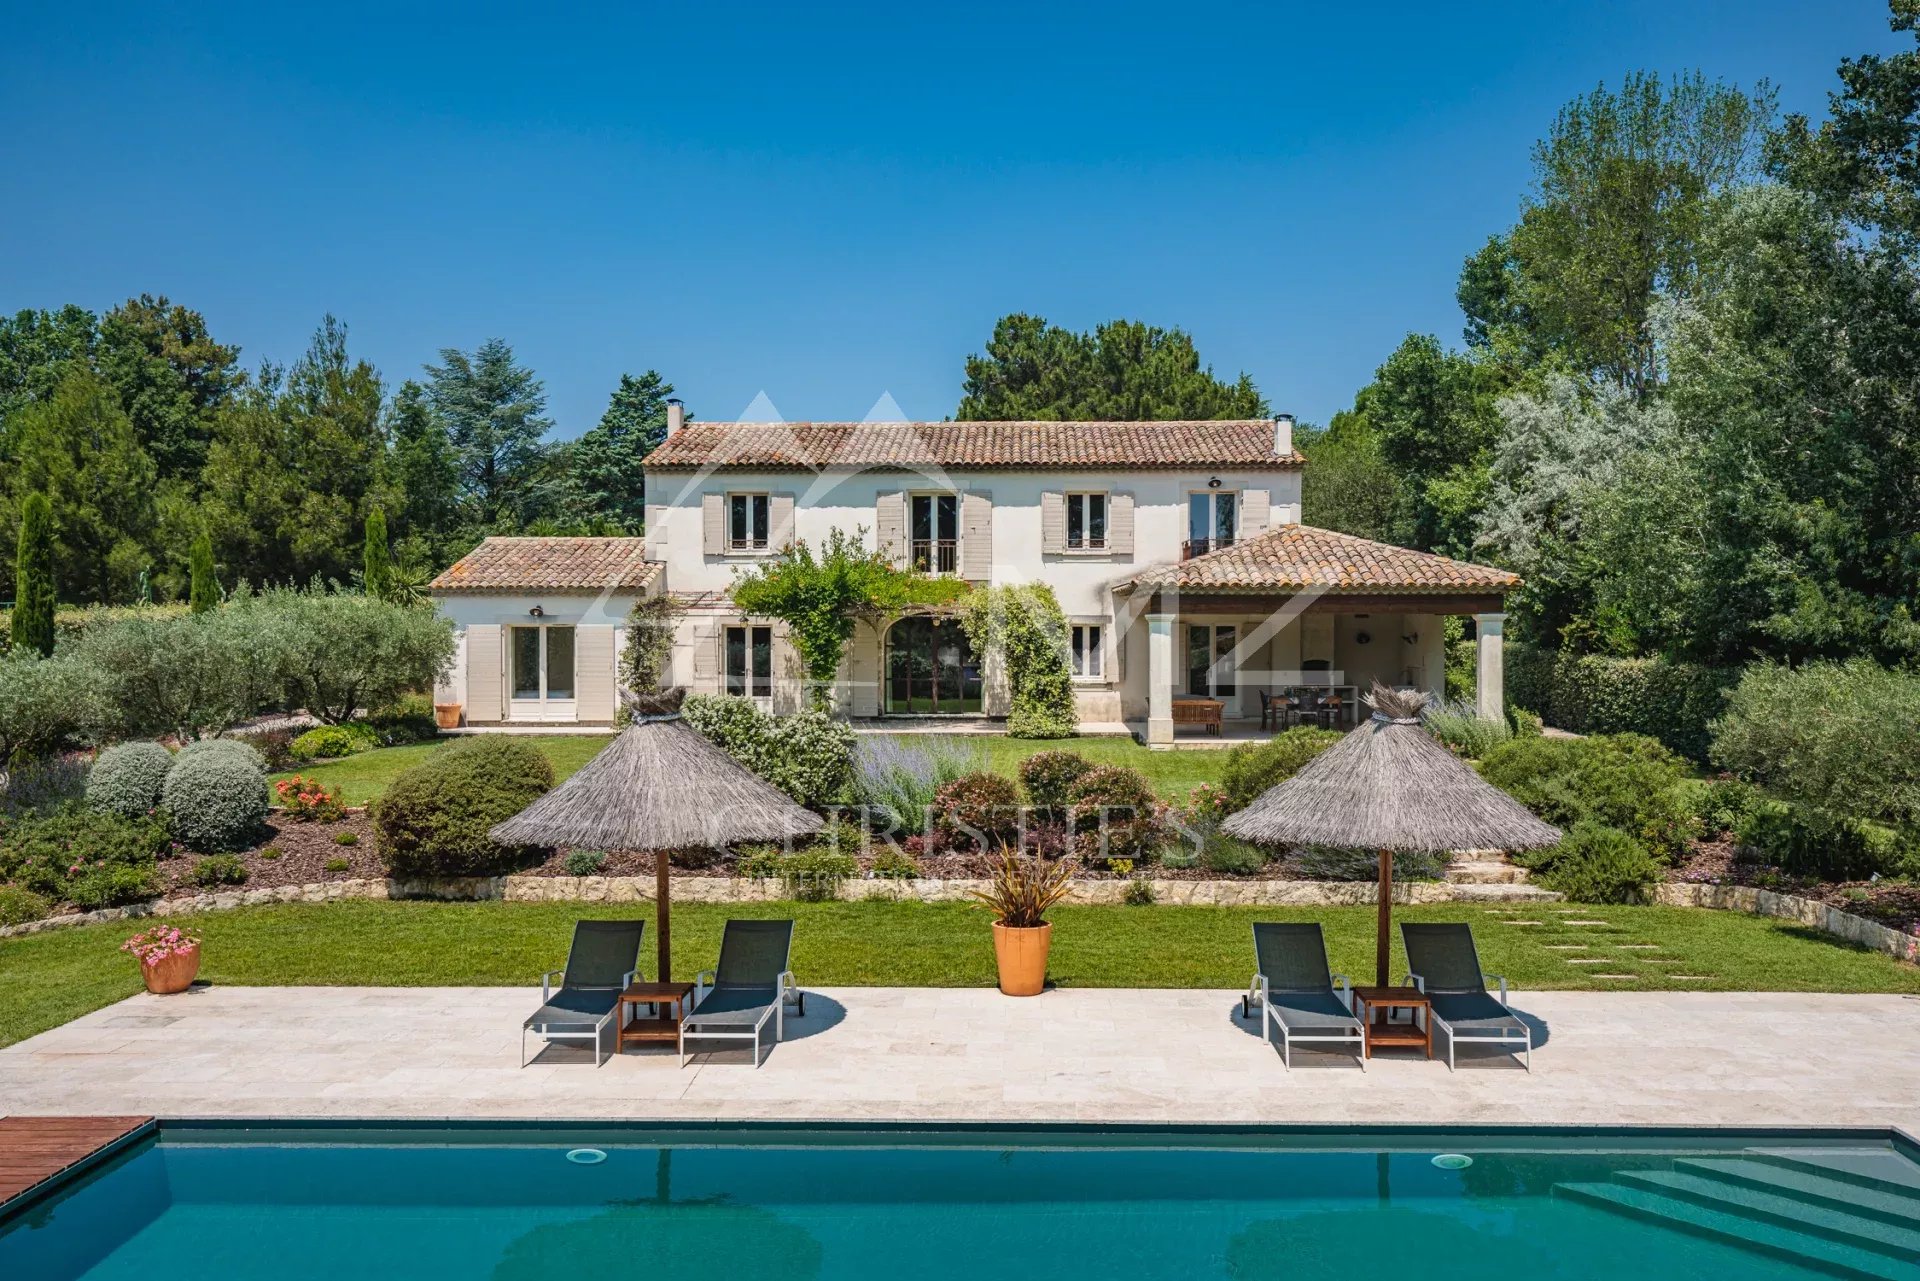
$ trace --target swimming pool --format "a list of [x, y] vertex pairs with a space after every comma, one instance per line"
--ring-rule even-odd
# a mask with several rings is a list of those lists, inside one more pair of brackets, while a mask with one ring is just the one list
[[490, 1278], [496, 1281], [632, 1277], [785, 1281], [789, 1278], [1256, 1278], [1591, 1279], [1737, 1276], [1749, 1281], [1838, 1276], [1920, 1277], [1920, 1167], [1911, 1148], [1891, 1135], [1349, 1131], [939, 1128], [408, 1126], [166, 1124], [10, 1213], [0, 1225], [0, 1278], [137, 1278]]

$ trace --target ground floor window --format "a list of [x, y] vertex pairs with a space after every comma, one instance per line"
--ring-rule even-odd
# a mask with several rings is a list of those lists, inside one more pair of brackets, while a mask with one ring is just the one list
[[772, 697], [772, 628], [768, 626], [743, 626], [728, 626], [725, 630], [725, 690], [729, 695], [768, 698]]
[[515, 626], [510, 629], [510, 666], [511, 698], [516, 701], [569, 701], [575, 699], [575, 628], [570, 625], [543, 625], [539, 626]]
[[1077, 678], [1095, 679], [1104, 677], [1102, 645], [1103, 629], [1100, 624], [1073, 624], [1071, 630], [1070, 666], [1072, 675]]
[[1230, 625], [1188, 625], [1187, 630], [1187, 692], [1192, 695], [1225, 698], [1233, 696], [1236, 692], [1233, 652], [1237, 644], [1237, 627]]
[[885, 712], [889, 714], [978, 714], [984, 710], [981, 666], [958, 621], [921, 617], [900, 620], [888, 632]]

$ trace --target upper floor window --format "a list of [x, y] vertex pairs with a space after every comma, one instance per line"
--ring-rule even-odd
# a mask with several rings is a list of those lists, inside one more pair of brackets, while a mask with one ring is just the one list
[[958, 568], [958, 498], [951, 494], [919, 494], [911, 496], [909, 506], [910, 565], [919, 571], [932, 574], [954, 574]]
[[1183, 547], [1183, 560], [1233, 545], [1237, 534], [1238, 496], [1236, 491], [1204, 490], [1189, 495], [1189, 536]]
[[1095, 679], [1103, 677], [1102, 626], [1098, 624], [1073, 624], [1070, 629], [1070, 667], [1074, 678]]
[[770, 495], [737, 493], [728, 495], [728, 550], [733, 551], [758, 551], [768, 549], [770, 534]]
[[1107, 548], [1108, 525], [1108, 501], [1106, 493], [1070, 493], [1065, 496], [1066, 516], [1065, 546], [1070, 550], [1103, 550]]

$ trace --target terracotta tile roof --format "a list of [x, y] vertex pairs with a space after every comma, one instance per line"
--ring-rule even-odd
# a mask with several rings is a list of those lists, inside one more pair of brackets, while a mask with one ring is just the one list
[[589, 592], [644, 589], [664, 567], [660, 562], [644, 560], [644, 539], [637, 537], [509, 537], [491, 536], [433, 580], [429, 588], [437, 593], [539, 591], [562, 592]]
[[647, 456], [647, 470], [688, 469], [712, 466], [774, 470], [840, 467], [913, 468], [1298, 467], [1305, 461], [1298, 453], [1275, 453], [1272, 420], [1223, 420], [1215, 421], [1077, 422], [1043, 421], [846, 423], [842, 422], [744, 423], [700, 422], [690, 423]]
[[1303, 525], [1289, 524], [1191, 560], [1150, 570], [1133, 579], [1134, 589], [1215, 592], [1299, 590], [1317, 586], [1336, 592], [1374, 593], [1451, 591], [1501, 593], [1519, 586], [1520, 578], [1508, 572]]

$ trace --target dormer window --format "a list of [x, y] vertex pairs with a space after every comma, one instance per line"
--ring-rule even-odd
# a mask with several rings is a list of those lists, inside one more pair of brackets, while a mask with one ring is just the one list
[[1106, 549], [1108, 533], [1108, 498], [1104, 492], [1069, 493], [1065, 496], [1066, 514], [1066, 548], [1072, 551], [1100, 551]]
[[736, 493], [728, 495], [728, 549], [735, 552], [762, 551], [768, 549], [770, 536], [770, 496], [764, 493]]

